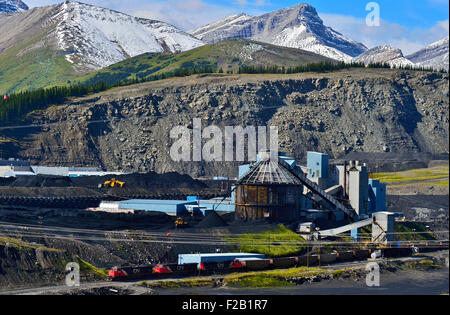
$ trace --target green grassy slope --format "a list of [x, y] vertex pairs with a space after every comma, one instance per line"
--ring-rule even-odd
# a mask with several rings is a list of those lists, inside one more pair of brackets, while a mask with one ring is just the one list
[[264, 254], [270, 257], [276, 257], [286, 255], [294, 254], [298, 253], [305, 248], [306, 242], [302, 237], [282, 225], [278, 225], [277, 227], [264, 231], [256, 233], [251, 233], [241, 234], [233, 238], [229, 238], [230, 244], [238, 244], [239, 248], [242, 252], [259, 253]]
[[192, 50], [176, 54], [168, 53], [148, 53], [128, 59], [82, 77], [74, 70], [73, 65], [66, 61], [64, 56], [46, 45], [45, 36], [50, 29], [46, 29], [34, 36], [29, 38], [0, 55], [0, 93], [11, 93], [57, 85], [65, 85], [70, 81], [74, 83], [97, 83], [102, 81], [108, 84], [114, 84], [120, 81], [138, 79], [148, 79], [154, 76], [182, 69], [200, 69], [211, 68], [214, 72], [221, 68], [225, 74], [230, 71], [236, 74], [241, 66], [265, 66], [292, 67], [321, 62], [334, 62], [330, 59], [309, 52], [241, 39], [234, 39], [200, 47]]
[[325, 62], [333, 62], [333, 60], [323, 57], [319, 55], [301, 50], [282, 47], [241, 39], [232, 39], [210, 45], [206, 45], [189, 51], [176, 54], [164, 53], [149, 53], [134, 57], [110, 66], [101, 70], [80, 78], [77, 82], [84, 83], [94, 83], [102, 81], [108, 84], [113, 84], [119, 81], [138, 79], [147, 79], [153, 76], [171, 72], [182, 69], [202, 69], [209, 67], [215, 70], [222, 69], [224, 73], [232, 71], [236, 74], [241, 66], [264, 66], [293, 67], [312, 63]]
[[63, 55], [59, 55], [53, 49], [49, 47], [44, 39], [49, 29], [47, 29], [34, 36], [29, 38], [0, 55], [0, 93], [10, 93], [40, 88], [56, 84], [62, 84], [79, 76], [74, 70], [71, 64], [67, 61]]

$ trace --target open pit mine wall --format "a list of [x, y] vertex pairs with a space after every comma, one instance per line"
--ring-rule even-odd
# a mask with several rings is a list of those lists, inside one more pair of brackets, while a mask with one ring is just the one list
[[33, 114], [27, 122], [32, 124], [55, 123], [44, 128], [36, 129], [22, 129], [5, 131], [6, 136], [19, 141], [3, 148], [13, 155], [44, 165], [102, 166], [107, 169], [135, 172], [154, 170], [158, 172], [175, 171], [193, 176], [236, 176], [238, 163], [207, 163], [203, 162], [185, 163], [173, 162], [169, 153], [174, 140], [170, 140], [169, 133], [172, 128], [179, 125], [192, 128], [192, 118], [202, 118], [204, 127], [214, 124], [220, 126], [278, 126], [280, 149], [301, 160], [308, 149], [325, 152], [335, 158], [352, 151], [375, 152], [423, 152], [444, 153], [448, 152], [449, 95], [448, 74], [432, 73], [413, 71], [394, 71], [383, 69], [362, 69], [322, 74], [279, 76], [275, 75], [213, 76], [199, 76], [167, 80], [117, 89], [73, 101], [66, 104]]

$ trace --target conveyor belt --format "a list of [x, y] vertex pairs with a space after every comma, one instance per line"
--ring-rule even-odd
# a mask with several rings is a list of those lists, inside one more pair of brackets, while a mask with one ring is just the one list
[[318, 195], [324, 200], [337, 209], [335, 210], [339, 210], [345, 213], [354, 220], [358, 220], [358, 215], [354, 209], [350, 209], [348, 208], [333, 197], [327, 193], [316, 184], [308, 179], [302, 171], [298, 168], [291, 169], [289, 165], [284, 160], [280, 159], [280, 163], [285, 167], [286, 167], [292, 171], [309, 190]]
[[374, 222], [372, 218], [364, 220], [360, 221], [347, 225], [333, 229], [326, 230], [318, 232], [317, 235], [324, 236], [335, 236], [352, 230], [355, 229], [361, 228], [365, 226], [370, 225]]

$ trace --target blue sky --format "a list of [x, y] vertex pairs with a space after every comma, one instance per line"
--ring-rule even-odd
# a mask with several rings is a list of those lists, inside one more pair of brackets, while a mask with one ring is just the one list
[[[257, 15], [305, 2], [315, 7], [326, 25], [331, 27], [354, 40], [362, 42], [370, 48], [379, 45], [388, 44], [402, 49], [405, 54], [411, 53], [448, 35], [449, 29], [449, 0], [376, 0], [380, 7], [381, 26], [377, 27], [367, 27], [365, 21], [367, 14], [366, 5], [370, 0], [306, 0], [302, 1], [284, 0], [223, 0], [219, 1], [203, 0], [80, 0], [83, 2], [113, 9], [136, 16], [156, 19], [168, 22], [184, 30], [189, 30], [235, 13], [246, 13], [250, 15]], [[24, 0], [30, 7], [48, 5], [58, 3], [63, 0]]]

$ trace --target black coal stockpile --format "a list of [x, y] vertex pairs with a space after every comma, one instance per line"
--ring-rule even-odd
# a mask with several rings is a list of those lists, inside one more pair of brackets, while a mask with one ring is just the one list
[[199, 228], [210, 228], [227, 226], [228, 224], [225, 222], [226, 221], [219, 216], [216, 211], [213, 211], [203, 219], [196, 227]]
[[28, 188], [35, 187], [69, 187], [73, 186], [71, 179], [68, 177], [55, 176], [41, 175], [35, 176], [24, 176], [16, 178], [9, 186], [12, 187], [30, 187]]
[[11, 177], [7, 178], [0, 178], [0, 186], [8, 186], [15, 181], [15, 178]]
[[200, 181], [194, 179], [188, 175], [182, 175], [175, 172], [160, 174], [153, 172], [141, 174], [131, 174], [127, 175], [94, 177], [95, 176], [77, 178], [73, 178], [72, 180], [75, 186], [96, 188], [105, 182], [114, 178], [121, 182], [125, 182], [125, 187], [128, 188], [157, 189], [183, 188], [194, 189], [202, 189], [207, 188], [207, 185]]

